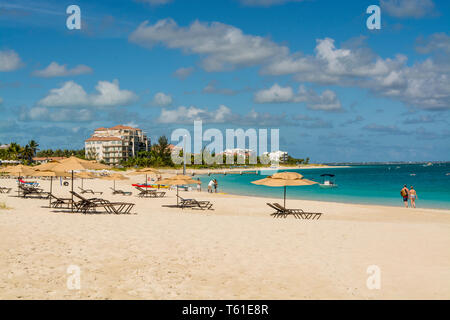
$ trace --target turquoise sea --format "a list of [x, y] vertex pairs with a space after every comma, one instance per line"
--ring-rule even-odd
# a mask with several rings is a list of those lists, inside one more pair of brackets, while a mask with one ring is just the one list
[[[403, 206], [400, 191], [404, 184], [413, 185], [418, 194], [417, 207], [450, 209], [450, 163], [441, 163], [428, 166], [421, 164], [358, 165], [349, 167], [294, 170], [283, 170], [299, 172], [306, 178], [319, 182], [323, 181], [320, 174], [330, 173], [335, 175], [335, 181], [338, 187], [330, 189], [322, 189], [318, 185], [287, 188], [287, 199], [303, 199], [338, 202]], [[211, 176], [199, 176], [202, 182], [202, 187], [206, 188], [208, 181], [212, 178], [216, 178], [219, 185], [219, 192], [267, 197], [283, 197], [283, 188], [270, 187], [253, 185], [251, 181], [261, 179], [268, 174], [272, 174], [276, 171], [268, 171], [259, 175], [246, 174], [242, 175], [236, 174], [227, 175], [219, 174], [211, 174]]]

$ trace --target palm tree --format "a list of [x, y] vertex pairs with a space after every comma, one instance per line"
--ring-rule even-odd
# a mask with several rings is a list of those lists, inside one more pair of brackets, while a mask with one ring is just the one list
[[18, 160], [20, 157], [22, 149], [20, 145], [14, 142], [12, 142], [8, 148], [7, 151], [8, 157], [13, 160]]
[[28, 161], [31, 161], [33, 157], [34, 153], [33, 149], [28, 144], [23, 148], [22, 153], [22, 158]]
[[31, 140], [28, 142], [28, 146], [32, 149], [33, 153], [33, 157], [36, 156], [36, 155], [39, 145], [35, 140]]

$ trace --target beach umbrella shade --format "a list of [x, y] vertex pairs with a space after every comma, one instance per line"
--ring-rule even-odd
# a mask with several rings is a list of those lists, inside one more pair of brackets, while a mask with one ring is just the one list
[[159, 174], [161, 173], [157, 170], [149, 167], [145, 168], [142, 168], [128, 174], [129, 175], [133, 175], [131, 176], [138, 175], [145, 175], [145, 184], [147, 184], [147, 176], [150, 174]]
[[317, 182], [311, 180], [305, 179], [301, 174], [294, 172], [280, 172], [282, 173], [277, 173], [273, 175], [263, 179], [251, 182], [253, 184], [257, 185], [261, 185], [273, 187], [284, 187], [284, 207], [286, 207], [286, 187], [291, 186], [304, 186], [318, 184]]
[[93, 173], [88, 171], [83, 171], [75, 174], [74, 176], [78, 178], [81, 178], [81, 187], [83, 190], [84, 186], [84, 179], [92, 179], [97, 177], [98, 176]]
[[159, 184], [164, 185], [169, 185], [171, 186], [176, 185], [177, 187], [177, 206], [179, 202], [178, 199], [178, 186], [180, 185], [197, 184], [201, 184], [201, 181], [195, 180], [188, 176], [184, 175], [176, 175], [162, 180], [158, 182]]
[[9, 166], [2, 169], [0, 169], [0, 172], [8, 173], [8, 174], [19, 177], [26, 176], [30, 176], [34, 171], [33, 167], [29, 166], [21, 165], [18, 165], [14, 166]]
[[[66, 159], [59, 161], [59, 163], [52, 167], [49, 171], [58, 172], [71, 172], [71, 189], [73, 193], [73, 186], [74, 171], [95, 170], [99, 170], [110, 169], [110, 167], [99, 163], [81, 159], [72, 156]], [[72, 195], [72, 211], [73, 209], [73, 194]]]
[[[15, 166], [9, 166], [3, 169], [0, 169], [0, 171], [19, 178], [22, 177], [27, 176], [31, 176], [35, 171], [31, 168], [33, 167], [22, 165], [17, 165]], [[17, 191], [19, 196], [20, 192], [19, 185], [19, 180], [18, 182], [18, 189]]]
[[[52, 185], [53, 177], [69, 177], [70, 175], [70, 174], [66, 172], [62, 172], [44, 171], [36, 171], [31, 175], [34, 177], [50, 177], [50, 190], [49, 192], [51, 195], [52, 191]], [[51, 205], [51, 197], [49, 197], [49, 208]]]
[[56, 161], [53, 161], [45, 163], [33, 167], [34, 170], [45, 171], [51, 170], [53, 167], [60, 163], [61, 162]]
[[107, 176], [100, 177], [101, 180], [106, 180], [113, 181], [113, 188], [115, 192], [115, 181], [118, 180], [129, 180], [129, 178], [119, 173], [115, 173]]

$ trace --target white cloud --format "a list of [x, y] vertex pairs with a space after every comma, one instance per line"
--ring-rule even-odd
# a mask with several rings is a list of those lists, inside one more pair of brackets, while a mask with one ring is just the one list
[[317, 94], [314, 90], [306, 89], [303, 85], [299, 87], [298, 93], [294, 93], [294, 90], [290, 87], [282, 87], [275, 83], [271, 88], [259, 91], [255, 93], [254, 100], [257, 103], [299, 103], [303, 102], [307, 103], [308, 108], [315, 110], [330, 111], [337, 111], [342, 110], [342, 106], [335, 92], [328, 90], [323, 91], [321, 94]]
[[5, 51], [0, 51], [0, 72], [7, 72], [16, 70], [22, 66], [23, 64], [19, 56], [15, 51], [11, 50], [3, 50]]
[[43, 107], [78, 107], [82, 106], [91, 107], [111, 107], [123, 105], [127, 105], [137, 100], [136, 94], [130, 91], [120, 89], [118, 80], [114, 80], [113, 82], [103, 81], [99, 81], [96, 87], [97, 93], [88, 95], [83, 88], [83, 87], [72, 81], [65, 82], [62, 87], [50, 90], [49, 94], [38, 102], [39, 105]]
[[164, 107], [168, 106], [172, 104], [173, 100], [171, 96], [166, 94], [162, 92], [157, 92], [159, 93], [156, 93], [153, 99], [153, 104], [158, 105], [156, 106]]
[[30, 121], [63, 122], [88, 122], [94, 120], [95, 116], [93, 111], [89, 109], [58, 108], [57, 109], [53, 108], [39, 107], [40, 106], [21, 110], [20, 117], [21, 121]]
[[233, 123], [233, 125], [252, 126], [269, 126], [292, 125], [295, 123], [286, 118], [286, 114], [280, 114], [262, 113], [252, 110], [248, 113], [243, 115], [233, 113], [231, 109], [224, 105], [220, 105], [217, 109], [209, 111], [208, 109], [204, 108], [204, 109], [193, 106], [188, 107], [182, 106], [172, 110], [163, 109], [158, 120], [159, 123], [172, 124], [192, 124], [193, 121], [200, 120], [207, 124], [216, 124]]
[[426, 54], [434, 52], [438, 52], [441, 51], [447, 54], [450, 54], [450, 36], [444, 33], [436, 33], [431, 35], [425, 40], [421, 38], [418, 39], [418, 43], [416, 47], [416, 50], [421, 53]]
[[252, 6], [258, 6], [267, 7], [275, 5], [279, 5], [284, 4], [290, 2], [300, 2], [304, 0], [240, 0], [240, 1], [243, 5]]
[[92, 73], [92, 69], [85, 65], [79, 65], [71, 69], [67, 69], [67, 65], [60, 65], [56, 62], [51, 62], [47, 67], [41, 70], [37, 70], [33, 72], [33, 75], [39, 77], [45, 77], [47, 78], [54, 77], [73, 76]]
[[181, 80], [185, 80], [187, 78], [194, 72], [194, 68], [192, 67], [183, 67], [178, 69], [174, 72], [174, 76], [175, 76]]
[[231, 109], [224, 105], [220, 105], [218, 109], [211, 111], [204, 109], [198, 108], [194, 106], [187, 107], [183, 106], [171, 110], [165, 109], [162, 110], [158, 122], [163, 123], [191, 123], [196, 120], [201, 120], [208, 123], [224, 123], [232, 120], [233, 116]]
[[399, 18], [406, 18], [410, 17], [415, 18], [420, 18], [424, 17], [428, 15], [435, 14], [435, 3], [431, 0], [380, 0], [380, 5], [383, 11], [392, 16]]
[[228, 69], [232, 69], [239, 66], [249, 66], [261, 63], [268, 59], [280, 54], [287, 54], [288, 50], [286, 47], [280, 46], [268, 39], [258, 36], [246, 35], [238, 28], [218, 22], [214, 22], [209, 24], [196, 21], [187, 27], [180, 27], [173, 19], [164, 19], [157, 22], [153, 25], [149, 25], [148, 21], [143, 22], [129, 37], [130, 41], [141, 45], [150, 48], [156, 45], [161, 44], [172, 49], [180, 49], [189, 54], [199, 54], [203, 56], [202, 65], [205, 70], [210, 71], [219, 71]]
[[238, 91], [232, 89], [226, 88], [221, 88], [217, 87], [218, 82], [215, 80], [213, 80], [209, 82], [206, 87], [204, 87], [202, 91], [203, 93], [214, 94], [230, 95], [234, 95], [238, 93]]
[[[447, 37], [441, 35], [430, 38], [428, 44], [418, 49], [424, 52], [436, 53], [434, 57], [408, 66], [406, 55], [399, 54], [391, 58], [382, 58], [359, 41], [338, 48], [332, 38], [317, 39], [315, 51], [313, 55], [306, 55], [299, 52], [291, 53], [289, 49], [263, 37], [245, 34], [238, 28], [217, 22], [205, 23], [197, 21], [186, 27], [180, 27], [170, 18], [151, 25], [147, 22], [142, 23], [129, 37], [130, 41], [150, 48], [155, 45], [160, 44], [172, 49], [178, 49], [189, 54], [201, 55], [203, 68], [208, 71], [219, 71], [255, 65], [262, 66], [260, 73], [271, 75], [292, 75], [297, 82], [365, 88], [380, 96], [388, 97], [403, 102], [406, 106], [427, 110], [439, 110], [450, 109], [450, 65], [448, 55]], [[321, 103], [310, 104], [310, 107], [324, 109], [325, 105]], [[330, 93], [325, 93], [321, 100], [333, 99]], [[327, 106], [337, 109], [338, 104], [326, 103]], [[402, 1], [397, 1], [398, 6], [407, 5]], [[392, 1], [385, 1], [385, 5], [394, 5]], [[282, 95], [278, 99], [283, 100]]]
[[254, 101], [258, 103], [285, 103], [294, 102], [294, 98], [295, 96], [293, 91], [291, 87], [282, 87], [275, 83], [271, 88], [263, 90], [257, 91], [254, 97]]

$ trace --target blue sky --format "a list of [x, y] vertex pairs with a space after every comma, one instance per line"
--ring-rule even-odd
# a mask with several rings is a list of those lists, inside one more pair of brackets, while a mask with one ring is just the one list
[[[449, 120], [450, 102], [450, 2], [433, 0], [334, 1], [318, 0], [232, 0], [226, 1], [180, 0], [64, 1], [0, 0], [0, 143], [38, 141], [42, 148], [80, 148], [96, 127], [129, 124], [142, 128], [154, 139], [163, 134], [169, 136], [175, 128], [192, 129], [193, 120], [203, 120], [205, 128], [280, 128], [280, 148], [297, 157], [308, 157], [317, 162], [352, 161], [413, 161], [450, 160], [450, 138]], [[381, 6], [382, 30], [367, 30], [365, 9], [372, 4]], [[81, 7], [82, 30], [68, 30], [66, 9], [71, 3]]]

